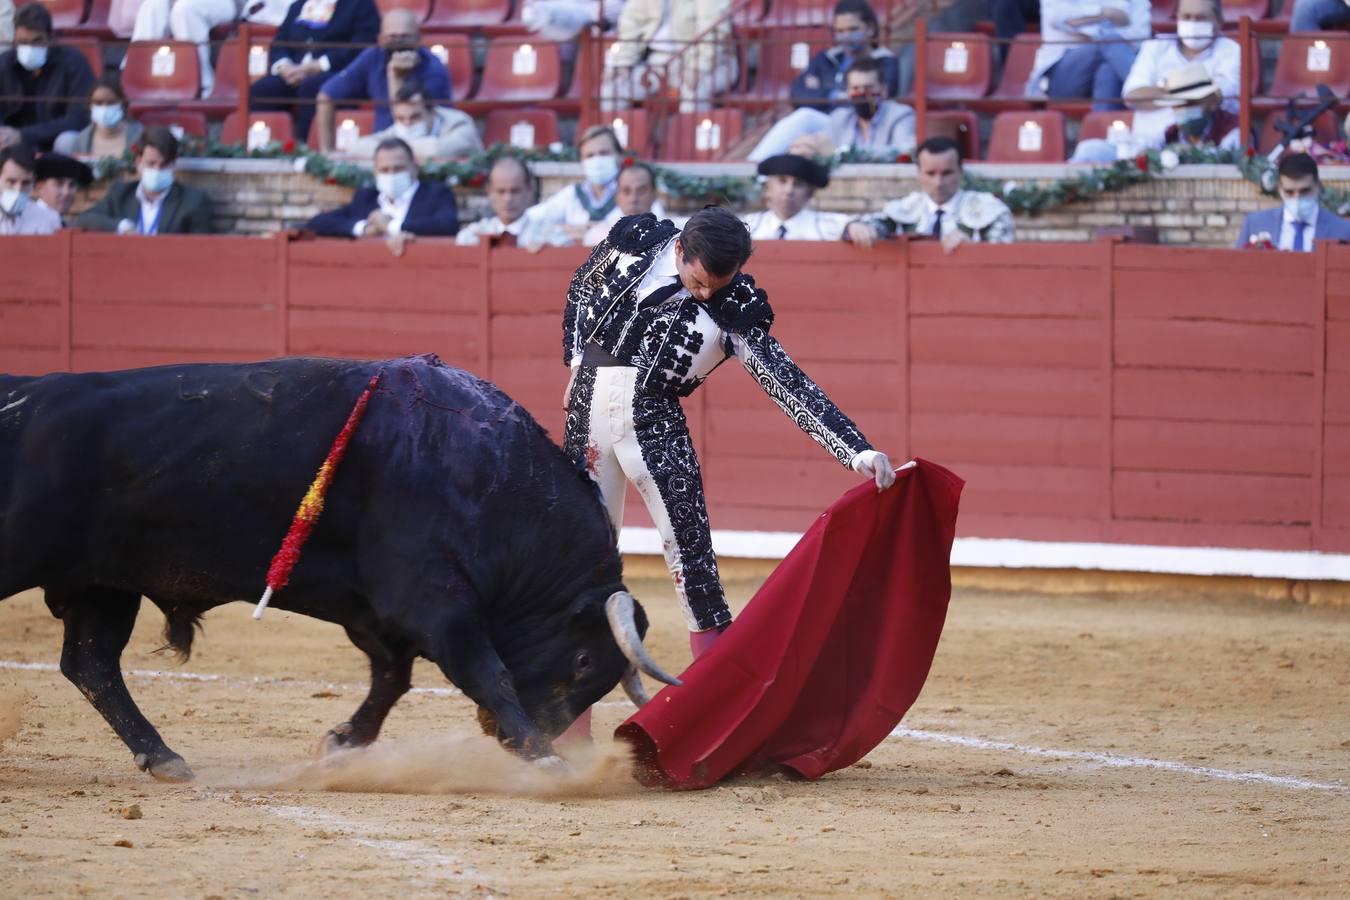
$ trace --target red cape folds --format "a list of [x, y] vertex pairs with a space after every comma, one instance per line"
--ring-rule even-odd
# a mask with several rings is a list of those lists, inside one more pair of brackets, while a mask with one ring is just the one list
[[704, 789], [731, 775], [783, 771], [811, 780], [858, 761], [889, 735], [920, 693], [937, 647], [950, 597], [950, 555], [963, 480], [941, 467], [920, 459], [917, 466], [900, 471], [895, 486], [879, 495], [869, 482], [850, 490], [815, 522], [713, 648], [682, 674], [683, 687], [668, 687], [616, 730], [616, 737], [634, 745], [638, 778], [644, 785], [677, 789]]

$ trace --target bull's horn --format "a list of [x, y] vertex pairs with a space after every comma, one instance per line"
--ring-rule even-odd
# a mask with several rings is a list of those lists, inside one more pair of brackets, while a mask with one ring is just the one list
[[640, 671], [663, 683], [674, 686], [681, 686], [682, 682], [664, 671], [651, 657], [642, 643], [635, 620], [634, 600], [626, 591], [614, 592], [607, 600], [605, 607], [608, 621], [615, 639], [624, 656]]
[[640, 709], [648, 703], [650, 699], [641, 680], [640, 674], [635, 667], [630, 666], [625, 672], [620, 682], [626, 695], [635, 706]]

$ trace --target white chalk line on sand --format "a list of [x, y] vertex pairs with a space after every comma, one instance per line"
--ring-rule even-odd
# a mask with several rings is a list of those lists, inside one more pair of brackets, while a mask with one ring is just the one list
[[1318, 790], [1336, 792], [1350, 792], [1350, 786], [1295, 777], [1256, 772], [1245, 772], [1200, 766], [1144, 757], [1134, 757], [1095, 751], [1045, 748], [1008, 742], [899, 727], [890, 734], [892, 739], [907, 739], [943, 743], [975, 749], [1013, 753], [1044, 758], [1081, 760], [1108, 767], [1154, 769], [1180, 774], [1233, 782], [1261, 784], [1300, 790]]
[[[1081, 760], [1108, 767], [1153, 769], [1191, 776], [1242, 783], [1255, 783], [1300, 790], [1317, 790], [1350, 793], [1349, 785], [1257, 772], [1243, 772], [1211, 767], [1205, 767], [1144, 757], [1134, 757], [1095, 751], [1046, 748], [994, 740], [899, 727], [890, 734], [891, 739], [908, 739], [949, 744], [976, 749], [1012, 753], [1036, 757]], [[244, 685], [269, 685], [328, 690], [365, 691], [367, 686], [257, 676], [246, 678], [210, 673], [173, 672], [158, 670], [125, 670], [125, 677], [144, 679], [159, 679]], [[0, 670], [56, 672], [60, 668], [55, 664], [0, 660]], [[414, 688], [409, 692], [441, 696], [462, 696], [462, 692], [452, 688]], [[595, 704], [601, 707], [631, 705], [625, 701], [611, 701]]]

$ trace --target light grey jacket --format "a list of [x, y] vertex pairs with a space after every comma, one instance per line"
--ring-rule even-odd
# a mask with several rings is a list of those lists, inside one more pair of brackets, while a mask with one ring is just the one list
[[832, 111], [829, 116], [829, 135], [837, 151], [851, 148], [886, 155], [912, 154], [916, 146], [916, 114], [910, 106], [891, 100], [884, 100], [873, 117], [869, 134], [864, 139], [858, 126], [859, 120], [851, 106], [843, 106]]

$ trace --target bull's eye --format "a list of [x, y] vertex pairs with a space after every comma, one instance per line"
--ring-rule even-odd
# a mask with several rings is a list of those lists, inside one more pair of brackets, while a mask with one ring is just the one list
[[584, 673], [591, 668], [592, 662], [590, 655], [587, 651], [583, 650], [578, 652], [575, 658], [574, 663], [575, 670], [580, 673]]

